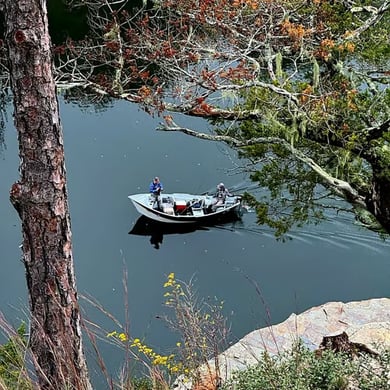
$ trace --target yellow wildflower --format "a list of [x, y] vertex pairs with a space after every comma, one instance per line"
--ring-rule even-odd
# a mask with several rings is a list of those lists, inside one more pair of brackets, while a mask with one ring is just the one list
[[123, 342], [127, 341], [127, 335], [124, 333], [120, 333], [118, 336], [119, 339]]

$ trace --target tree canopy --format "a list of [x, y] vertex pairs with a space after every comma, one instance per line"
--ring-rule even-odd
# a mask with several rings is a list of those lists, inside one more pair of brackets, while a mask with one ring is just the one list
[[[389, 80], [390, 50], [388, 29], [390, 1], [268, 0], [185, 0], [178, 2], [167, 0], [144, 2], [144, 7], [134, 11], [128, 0], [68, 0], [69, 5], [88, 7], [91, 34], [82, 41], [69, 41], [56, 47], [56, 84], [66, 89], [69, 97], [90, 95], [123, 99], [140, 104], [146, 111], [164, 117], [160, 130], [180, 131], [195, 137], [224, 142], [237, 149], [245, 162], [243, 169], [250, 171], [252, 179], [264, 189], [259, 195], [247, 194], [247, 199], [256, 209], [259, 223], [268, 223], [280, 235], [292, 226], [321, 216], [321, 211], [332, 204], [351, 211], [369, 228], [390, 232], [390, 150], [389, 146], [390, 106]], [[178, 124], [174, 112], [206, 118], [212, 126], [211, 133], [203, 134]], [[335, 197], [347, 203], [326, 201]]]

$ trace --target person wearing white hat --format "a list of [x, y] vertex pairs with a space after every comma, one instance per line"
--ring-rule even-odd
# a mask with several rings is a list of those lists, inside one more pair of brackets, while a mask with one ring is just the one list
[[212, 208], [214, 211], [216, 210], [218, 206], [223, 205], [227, 196], [231, 196], [231, 195], [228, 190], [222, 182], [217, 185], [217, 191], [214, 197], [215, 197], [215, 202], [212, 207]]

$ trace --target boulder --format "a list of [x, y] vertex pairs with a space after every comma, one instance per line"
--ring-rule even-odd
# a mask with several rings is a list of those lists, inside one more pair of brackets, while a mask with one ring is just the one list
[[[308, 348], [313, 351], [319, 349], [321, 345], [329, 336], [344, 335], [346, 340], [351, 343], [355, 343], [375, 354], [378, 346], [390, 348], [390, 298], [379, 298], [362, 301], [357, 301], [345, 303], [341, 302], [331, 302], [311, 308], [300, 314], [293, 313], [282, 323], [253, 331], [219, 355], [219, 371], [222, 381], [230, 378], [233, 372], [239, 370], [245, 370], [248, 366], [255, 365], [265, 351], [272, 355], [288, 351], [299, 339]], [[184, 380], [181, 376], [175, 383], [175, 390], [185, 390], [192, 389], [192, 383]], [[199, 370], [204, 373], [204, 384], [202, 388], [207, 389], [208, 378], [215, 362], [210, 361], [208, 367], [203, 367]], [[215, 377], [215, 373], [211, 372], [211, 376]]]
[[363, 344], [372, 350], [376, 352], [378, 344], [390, 349], [390, 298], [379, 298], [345, 303], [341, 302], [330, 302], [310, 309], [300, 314], [292, 314], [282, 323], [253, 331], [244, 337], [221, 354], [219, 358], [221, 368], [220, 372], [229, 377], [234, 370], [242, 370], [251, 365], [255, 364], [265, 350], [272, 355], [289, 350], [299, 338], [308, 349], [314, 350], [319, 347], [324, 337], [339, 334], [345, 332], [351, 342]]

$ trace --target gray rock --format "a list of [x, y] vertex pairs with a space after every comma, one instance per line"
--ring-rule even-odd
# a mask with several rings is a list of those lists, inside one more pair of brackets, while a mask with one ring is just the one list
[[234, 370], [242, 370], [251, 365], [256, 364], [261, 354], [265, 351], [272, 355], [291, 349], [292, 345], [299, 339], [311, 350], [317, 349], [321, 342], [323, 337], [347, 332], [350, 342], [361, 343], [374, 350], [380, 344], [390, 349], [390, 299], [385, 298], [345, 303], [341, 302], [331, 302], [310, 309], [298, 315], [293, 314], [286, 320], [280, 324], [256, 330], [247, 335], [220, 355], [221, 372], [228, 378]]
[[[223, 381], [230, 377], [234, 371], [243, 370], [252, 365], [256, 364], [264, 351], [274, 355], [291, 349], [294, 343], [300, 339], [308, 349], [313, 350], [318, 348], [324, 336], [329, 336], [346, 332], [350, 341], [364, 344], [369, 348], [375, 351], [378, 345], [390, 348], [390, 298], [380, 298], [346, 303], [340, 302], [332, 302], [311, 308], [300, 314], [292, 314], [282, 323], [253, 331], [219, 355], [220, 376]], [[179, 377], [175, 388], [179, 390], [187, 390], [191, 388], [191, 384], [181, 382]], [[214, 363], [210, 361], [209, 366], [213, 367]]]

